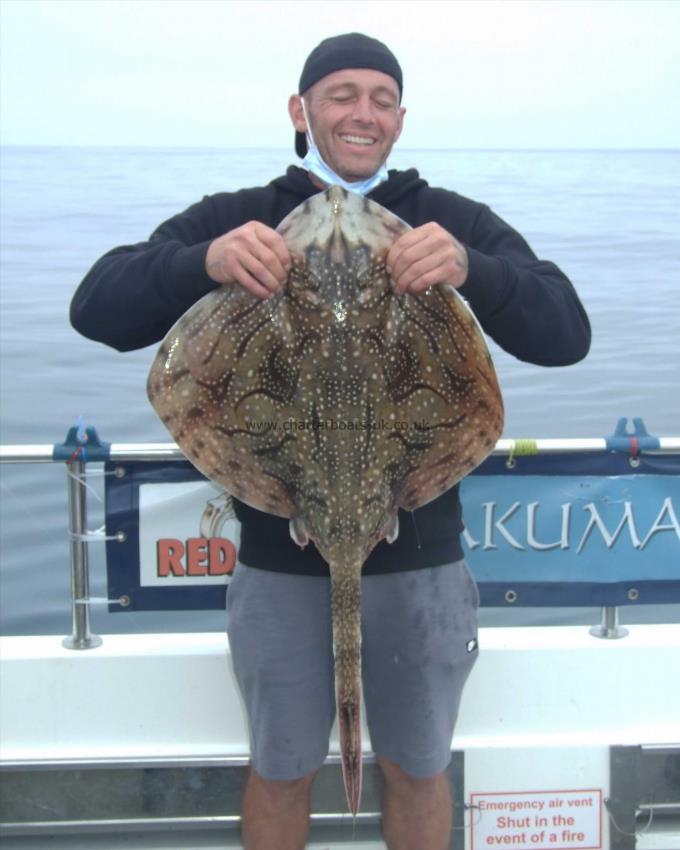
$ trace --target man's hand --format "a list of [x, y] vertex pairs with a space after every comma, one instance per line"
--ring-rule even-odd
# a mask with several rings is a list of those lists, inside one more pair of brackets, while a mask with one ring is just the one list
[[466, 282], [468, 271], [468, 257], [465, 248], [447, 231], [436, 223], [430, 222], [405, 233], [395, 241], [386, 258], [386, 266], [394, 285], [394, 294], [401, 295], [407, 292], [415, 293], [424, 291], [436, 284], [446, 283], [458, 288]]
[[217, 238], [210, 244], [206, 257], [206, 270], [211, 279], [223, 285], [238, 284], [260, 298], [269, 298], [280, 289], [286, 278], [292, 262], [288, 249], [282, 237], [273, 229], [259, 222], [251, 221]]

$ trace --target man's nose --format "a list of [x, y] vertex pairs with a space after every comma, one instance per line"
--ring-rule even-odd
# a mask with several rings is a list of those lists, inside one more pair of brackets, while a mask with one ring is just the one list
[[361, 123], [369, 124], [374, 122], [374, 115], [372, 103], [369, 96], [363, 96], [357, 98], [354, 104], [353, 119]]

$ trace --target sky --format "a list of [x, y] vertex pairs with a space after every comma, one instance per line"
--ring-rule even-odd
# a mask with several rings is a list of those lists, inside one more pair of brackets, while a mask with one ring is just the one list
[[404, 104], [407, 113], [401, 148], [680, 148], [680, 62], [676, 56], [680, 37], [680, 0], [376, 0], [45, 0], [0, 0], [0, 140], [2, 144], [287, 147], [290, 143], [290, 125], [286, 105], [297, 84], [304, 58], [321, 39], [340, 32], [361, 31], [385, 41], [397, 55], [404, 71]]

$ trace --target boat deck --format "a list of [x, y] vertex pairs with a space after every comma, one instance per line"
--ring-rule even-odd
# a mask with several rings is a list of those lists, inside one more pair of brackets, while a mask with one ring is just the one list
[[[225, 635], [213, 634], [110, 635], [99, 648], [79, 653], [65, 649], [58, 637], [0, 639], [3, 686], [0, 692], [3, 786], [0, 825], [7, 850], [86, 850], [237, 847], [240, 790], [247, 760], [247, 738], [244, 714], [232, 676]], [[680, 624], [631, 626], [627, 638], [600, 641], [582, 627], [483, 629], [480, 634], [481, 655], [467, 685], [452, 750], [451, 783], [458, 802], [470, 807], [483, 794], [597, 795], [604, 803], [587, 823], [600, 831], [602, 850], [671, 850], [680, 844], [680, 684], [676, 675], [680, 653]], [[346, 812], [334, 733], [329, 762], [320, 775], [313, 806], [314, 824], [310, 850], [350, 847], [363, 850], [381, 849], [377, 768], [369, 760], [360, 818], [354, 827]], [[457, 811], [457, 822], [472, 821], [475, 828], [459, 830], [451, 850], [467, 849], [495, 815], [476, 810]], [[644, 805], [655, 811], [647, 832]], [[637, 842], [625, 833], [639, 831]], [[610, 811], [620, 829], [611, 826]]]

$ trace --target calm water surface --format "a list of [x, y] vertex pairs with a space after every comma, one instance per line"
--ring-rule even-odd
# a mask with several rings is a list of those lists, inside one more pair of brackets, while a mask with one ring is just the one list
[[[680, 152], [630, 151], [397, 151], [391, 161], [392, 167], [416, 166], [431, 185], [446, 187], [488, 204], [525, 236], [539, 257], [555, 261], [570, 276], [587, 307], [593, 327], [593, 348], [587, 360], [573, 367], [550, 370], [519, 363], [492, 345], [507, 404], [506, 437], [606, 436], [620, 416], [643, 416], [651, 433], [680, 435], [679, 353], [680, 213]], [[122, 354], [79, 337], [68, 324], [68, 304], [75, 288], [94, 260], [113, 246], [145, 240], [159, 223], [209, 193], [265, 183], [285, 170], [292, 158], [286, 150], [43, 148], [2, 149], [1, 172], [0, 244], [2, 269], [0, 312], [1, 443], [51, 443], [60, 441], [80, 414], [111, 442], [167, 441], [169, 437], [146, 401], [145, 380], [154, 350]], [[2, 467], [2, 498], [0, 627], [4, 633], [62, 633], [70, 630], [64, 472], [60, 466]], [[101, 632], [223, 629], [223, 616], [217, 613], [107, 615], [101, 607], [94, 614], [94, 627]], [[482, 611], [483, 624], [590, 622], [596, 611]], [[662, 609], [626, 611], [623, 619], [680, 619], [680, 605]], [[102, 557], [93, 557], [93, 595], [105, 595]], [[100, 507], [93, 497], [90, 527], [102, 523]], [[90, 477], [94, 491], [103, 490], [95, 467]]]

